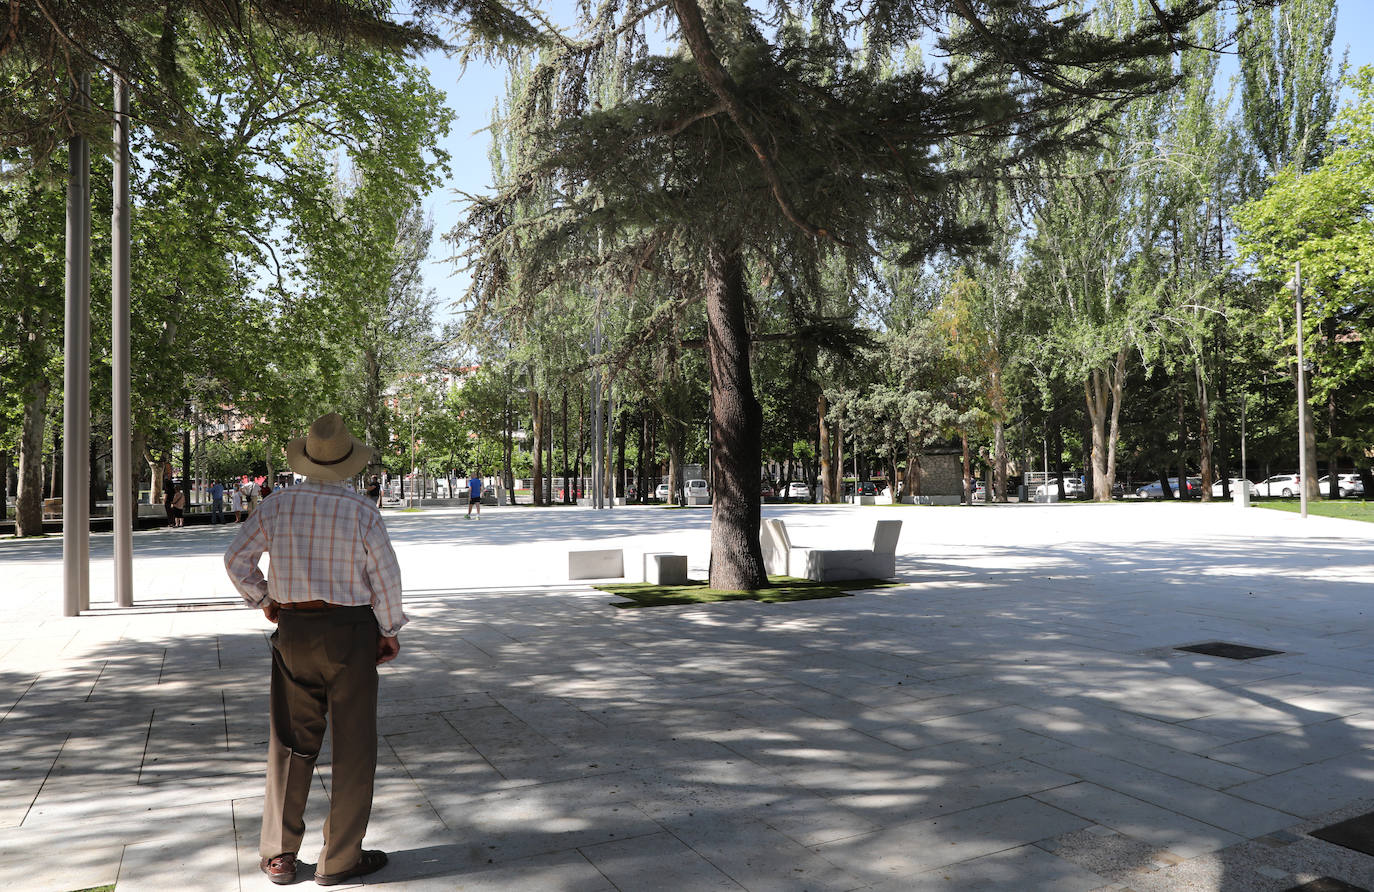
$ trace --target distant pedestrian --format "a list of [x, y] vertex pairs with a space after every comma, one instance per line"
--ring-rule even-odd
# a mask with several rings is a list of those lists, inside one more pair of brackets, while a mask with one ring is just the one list
[[175, 488], [171, 501], [171, 510], [172, 526], [175, 528], [180, 528], [184, 526], [184, 515], [186, 502], [184, 489], [179, 488]]
[[[361, 848], [372, 808], [377, 755], [378, 666], [399, 655], [398, 631], [407, 621], [402, 609], [402, 582], [397, 559], [377, 508], [345, 484], [369, 462], [374, 451], [350, 434], [340, 416], [332, 413], [315, 420], [306, 437], [290, 441], [286, 449], [288, 465], [308, 479], [264, 502], [240, 529], [225, 555], [226, 570], [238, 591], [278, 627], [272, 635], [266, 791], [259, 845], [261, 871], [276, 885], [296, 882], [297, 854], [304, 837], [306, 806], [326, 728], [331, 732], [332, 759], [328, 814], [314, 880], [329, 887], [379, 871], [388, 862], [385, 852]], [[258, 565], [264, 552], [271, 556], [267, 578]]]
[[243, 495], [244, 506], [244, 510], [247, 515], [251, 515], [257, 506], [259, 494], [258, 486], [256, 482], [253, 478], [247, 478], [240, 488]]
[[476, 506], [477, 510], [478, 519], [480, 519], [481, 507], [481, 496], [483, 483], [483, 479], [478, 472], [474, 472], [468, 481], [469, 501], [466, 518], [471, 520], [473, 507]]
[[270, 480], [265, 479], [260, 488], [259, 502], [260, 501], [268, 496], [272, 494], [273, 490]]
[[236, 524], [241, 523], [242, 519], [243, 505], [243, 492], [241, 487], [235, 487], [231, 494], [231, 505], [234, 515], [234, 521]]
[[211, 520], [212, 524], [219, 524], [223, 522], [224, 493], [225, 489], [221, 482], [217, 480], [210, 485], [211, 509]]
[[382, 502], [382, 488], [379, 476], [374, 475], [370, 479], [365, 491], [366, 497], [380, 509]]

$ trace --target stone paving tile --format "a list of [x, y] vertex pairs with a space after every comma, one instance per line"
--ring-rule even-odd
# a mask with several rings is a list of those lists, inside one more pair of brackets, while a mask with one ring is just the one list
[[1029, 798], [1022, 797], [959, 812], [941, 818], [894, 825], [877, 832], [817, 847], [822, 856], [870, 882], [890, 881], [998, 852], [1015, 849], [1040, 839], [1064, 834], [1087, 824], [1082, 818]]
[[59, 853], [54, 851], [52, 827], [32, 828], [0, 828], [0, 887], [7, 890], [45, 892], [85, 889], [114, 884], [118, 878], [127, 835], [89, 831], [76, 825], [61, 830], [62, 845]]
[[1245, 838], [1251, 838], [1288, 827], [1301, 819], [1296, 815], [1262, 806], [1221, 792], [1105, 755], [1076, 749], [1059, 751], [1032, 756], [1031, 760], [1069, 774], [1229, 831]]
[[1077, 779], [1066, 773], [1025, 760], [1015, 760], [1002, 764], [959, 772], [938, 774], [922, 774], [899, 770], [854, 777], [850, 786], [864, 785], [860, 792], [846, 793], [840, 788], [827, 790], [834, 802], [883, 825], [955, 813], [968, 809], [1073, 784]]
[[527, 892], [629, 892], [618, 888], [580, 852], [561, 852], [516, 860], [496, 866], [484, 865], [474, 868], [460, 852], [454, 859], [453, 850], [461, 850], [465, 847], [460, 843], [452, 846], [438, 845], [396, 853], [387, 867], [368, 878], [370, 886], [384, 884], [411, 892]]
[[1300, 767], [1369, 748], [1374, 742], [1374, 730], [1354, 726], [1350, 716], [1307, 725], [1297, 729], [1276, 732], [1221, 746], [1206, 752], [1208, 758], [1233, 764], [1264, 775], [1278, 774]]
[[[1366, 528], [1310, 517], [1310, 525], [1272, 512], [1142, 505], [927, 510], [871, 509], [864, 518], [894, 513], [910, 526], [898, 564], [912, 584], [844, 599], [783, 605], [743, 603], [629, 612], [607, 609], [608, 595], [573, 586], [513, 587], [512, 572], [538, 571], [529, 549], [560, 559], [569, 539], [602, 537], [603, 524], [663, 525], [653, 546], [689, 552], [700, 569], [709, 548], [705, 512], [689, 534], [681, 512], [496, 512], [480, 533], [441, 513], [395, 518], [411, 617], [402, 660], [383, 671], [382, 751], [374, 834], [396, 856], [379, 880], [399, 888], [614, 889], [578, 847], [633, 865], [636, 839], [696, 858], [748, 888], [920, 888], [837, 854], [866, 840], [899, 863], [912, 850], [940, 855], [926, 881], [955, 869], [971, 889], [1006, 863], [1070, 889], [1089, 871], [1144, 892], [1189, 892], [1209, 876], [1254, 891], [1334, 860], [1357, 883], [1359, 862], [1323, 854], [1333, 846], [1296, 837], [1256, 863], [1275, 876], [1247, 869], [1231, 852], [1267, 852], [1289, 829], [1185, 858], [1150, 839], [1209, 838], [1189, 816], [1249, 834], [1282, 822], [1284, 810], [1312, 818], [1373, 793], [1374, 759], [1358, 742], [1374, 728], [1373, 644], [1358, 619], [1374, 559]], [[33, 841], [60, 831], [76, 878], [108, 883], [129, 844], [136, 862], [159, 863], [166, 815], [203, 816], [207, 853], [224, 838], [242, 888], [265, 888], [254, 851], [265, 736], [266, 620], [251, 610], [98, 609], [77, 620], [50, 616], [61, 573], [59, 542], [0, 544], [0, 571], [30, 594], [0, 626], [0, 752], [32, 752], [17, 786], [31, 784], [45, 756], [27, 745], [70, 733], [21, 827], [0, 829], [0, 883], [38, 868]], [[231, 600], [218, 558], [229, 533], [194, 530], [183, 536], [139, 537], [140, 577], [159, 577], [159, 597]], [[1064, 813], [1065, 829], [1127, 858], [1084, 864], [1071, 844], [1042, 855], [1045, 805], [1018, 793], [1059, 794], [1073, 766], [1120, 800], [1088, 797], [1148, 838], [1071, 831], [1087, 821]], [[1287, 654], [1243, 664], [1179, 654], [1172, 646], [1204, 639], [1271, 645]], [[853, 520], [853, 508], [780, 509], [811, 540]], [[491, 575], [460, 591], [436, 571], [458, 546]], [[326, 745], [308, 818], [316, 851], [330, 769]], [[953, 812], [911, 819], [913, 803]], [[108, 562], [108, 538], [95, 537], [92, 554]]]
[[0, 757], [0, 828], [17, 827], [22, 823], [68, 739], [68, 734], [63, 733], [44, 738], [30, 736], [21, 747], [8, 747]]
[[[436, 812], [456, 837], [467, 841], [474, 855], [473, 866], [487, 861], [498, 862], [555, 852], [657, 832], [662, 828], [626, 799], [616, 800], [605, 795], [588, 795], [588, 781], [574, 787], [556, 784], [517, 788], [502, 794], [479, 798], [445, 795], [432, 795], [428, 797]], [[605, 780], [597, 779], [604, 788]]]
[[664, 822], [670, 832], [737, 883], [752, 892], [828, 892], [853, 889], [862, 885], [861, 878], [842, 869], [830, 860], [763, 823], [729, 815], [698, 815], [672, 817]]
[[237, 853], [235, 844], [233, 812], [228, 799], [212, 807], [176, 808], [160, 812], [156, 825], [145, 825], [130, 844], [125, 847], [116, 885], [119, 892], [150, 890], [156, 892], [173, 888], [235, 891], [239, 890]]
[[1034, 794], [1034, 798], [1110, 828], [1124, 835], [1186, 858], [1228, 846], [1241, 841], [1240, 836], [1133, 797], [1087, 782], [1083, 782]]
[[983, 892], [1005, 892], [1009, 890], [1052, 890], [1056, 892], [1093, 892], [1109, 885], [1110, 881], [1099, 875], [1033, 846], [1023, 846], [866, 887], [863, 892]]
[[1226, 792], [1235, 796], [1306, 817], [1320, 815], [1354, 800], [1374, 796], [1374, 773], [1361, 766], [1352, 771], [1346, 770], [1339, 764], [1324, 762], [1302, 767], [1227, 788]]
[[696, 892], [700, 890], [733, 890], [739, 892], [744, 888], [674, 836], [663, 832], [642, 837], [582, 847], [579, 852], [619, 890], [671, 889], [677, 892]]

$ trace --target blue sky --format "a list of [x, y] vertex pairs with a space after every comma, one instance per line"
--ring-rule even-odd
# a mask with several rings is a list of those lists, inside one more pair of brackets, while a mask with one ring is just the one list
[[[456, 270], [449, 258], [453, 249], [438, 237], [453, 228], [463, 217], [464, 203], [456, 193], [481, 193], [490, 190], [489, 138], [485, 131], [496, 103], [506, 90], [503, 70], [476, 61], [464, 68], [439, 53], [431, 53], [422, 60], [431, 71], [434, 84], [445, 91], [456, 118], [449, 136], [441, 145], [451, 154], [451, 173], [447, 183], [430, 195], [425, 207], [434, 215], [436, 238], [424, 273], [426, 285], [438, 294], [444, 317], [448, 315], [447, 305], [460, 298], [468, 283], [467, 276]], [[1348, 47], [1351, 69], [1374, 63], [1374, 0], [1338, 0], [1337, 29], [1334, 43], [1337, 56]]]

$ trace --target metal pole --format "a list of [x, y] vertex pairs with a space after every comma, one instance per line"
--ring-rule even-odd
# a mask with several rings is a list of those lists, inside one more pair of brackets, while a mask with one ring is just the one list
[[616, 479], [612, 463], [615, 455], [613, 443], [615, 432], [615, 423], [614, 419], [615, 409], [613, 383], [607, 383], [607, 431], [605, 449], [606, 456], [605, 461], [607, 473], [605, 475], [608, 489], [606, 507], [613, 508], [615, 503], [616, 489]]
[[1242, 391], [1241, 400], [1241, 471], [1242, 485], [1248, 487], [1247, 459], [1246, 446], [1246, 400], [1245, 395]]
[[[89, 280], [90, 233], [89, 212], [89, 146], [86, 138], [78, 133], [69, 139], [69, 170], [67, 203], [64, 362], [63, 481], [63, 546], [64, 616], [74, 616], [89, 608], [89, 328], [90, 321]], [[74, 104], [84, 109], [89, 103], [89, 74], [80, 73]]]
[[131, 446], [130, 269], [131, 217], [129, 180], [129, 147], [128, 84], [116, 75], [114, 100], [115, 127], [113, 180], [112, 252], [112, 386], [113, 536], [114, 586], [115, 604], [122, 607], [132, 607], [132, 534], [134, 503]]
[[1306, 438], [1307, 422], [1305, 374], [1304, 363], [1302, 282], [1300, 261], [1296, 261], [1293, 284], [1295, 295], [1296, 317], [1297, 390], [1298, 398], [1299, 478], [1298, 486], [1300, 495], [1300, 517], [1307, 518], [1308, 504], [1307, 490], [1309, 482], [1306, 478], [1307, 469], [1306, 458]]

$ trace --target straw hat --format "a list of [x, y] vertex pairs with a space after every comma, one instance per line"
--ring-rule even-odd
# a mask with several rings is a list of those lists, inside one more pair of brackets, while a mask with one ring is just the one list
[[322, 480], [346, 480], [360, 471], [369, 463], [373, 449], [350, 434], [340, 414], [329, 413], [321, 416], [313, 422], [306, 437], [291, 440], [286, 446], [287, 464], [296, 473]]

